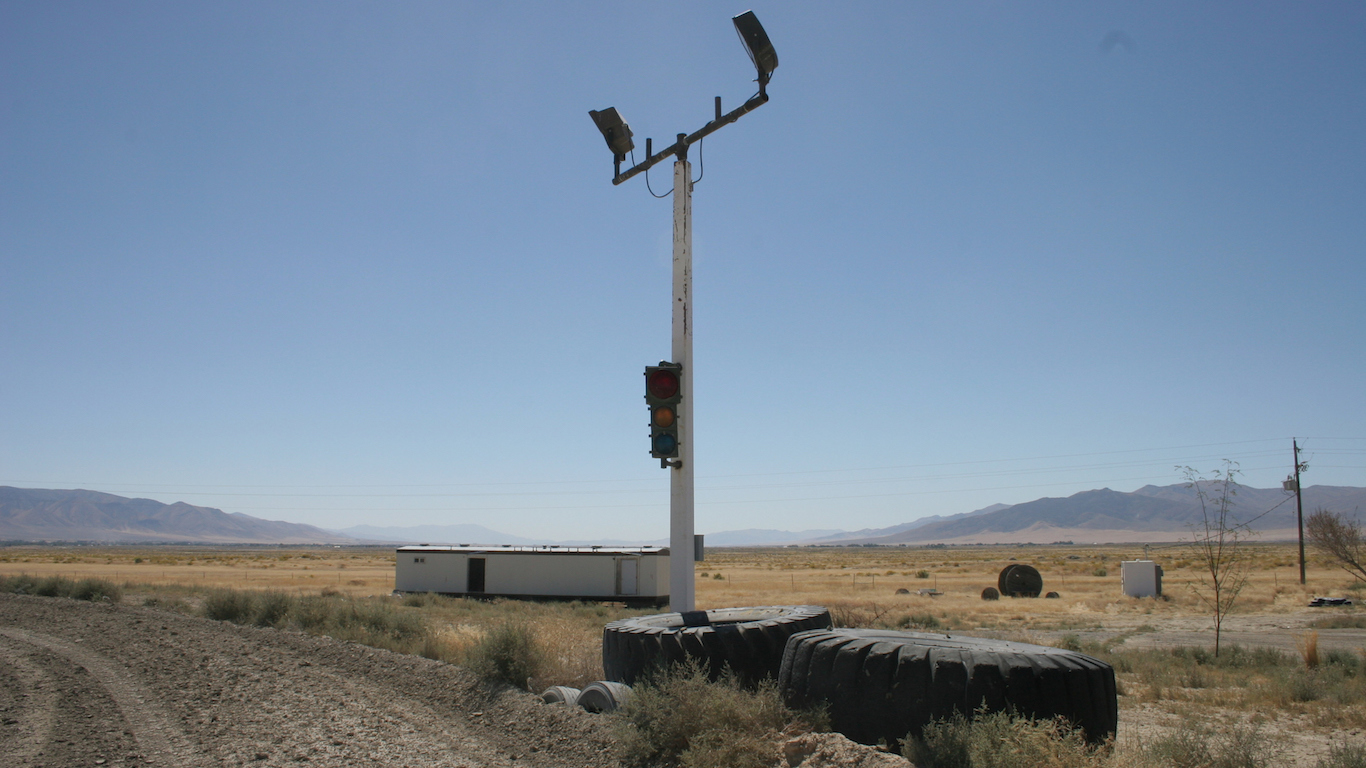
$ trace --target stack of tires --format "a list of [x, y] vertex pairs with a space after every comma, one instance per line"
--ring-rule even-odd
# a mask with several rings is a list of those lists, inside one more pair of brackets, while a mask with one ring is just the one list
[[[627, 686], [662, 668], [695, 659], [714, 680], [729, 671], [746, 684], [775, 678], [788, 707], [825, 706], [833, 729], [860, 743], [897, 745], [909, 736], [918, 737], [930, 721], [985, 711], [1009, 711], [1039, 719], [1062, 717], [1081, 730], [1089, 743], [1101, 743], [1113, 736], [1118, 722], [1114, 671], [1108, 664], [1084, 654], [1057, 648], [949, 634], [831, 628], [830, 612], [818, 606], [770, 606], [652, 615], [613, 622], [604, 627], [603, 664], [609, 684], [591, 697], [586, 688], [577, 702], [591, 711], [610, 711], [630, 693]], [[1009, 584], [1028, 593], [1033, 582], [1026, 570], [1023, 584]]]
[[603, 666], [607, 679], [630, 684], [654, 670], [692, 660], [706, 668], [710, 677], [715, 680], [728, 670], [744, 683], [753, 684], [764, 678], [777, 679], [788, 639], [798, 632], [831, 627], [830, 611], [820, 606], [762, 606], [662, 614], [621, 620], [606, 624], [603, 635]]
[[1100, 743], [1114, 735], [1117, 724], [1117, 704], [1114, 671], [1108, 664], [1083, 654], [1057, 648], [956, 635], [870, 630], [839, 629], [810, 631], [794, 635], [788, 642], [779, 674], [779, 685], [788, 706], [801, 708], [816, 705], [827, 707], [833, 729], [858, 742], [897, 744], [909, 736], [918, 737], [926, 724], [959, 713], [970, 717], [977, 711], [1008, 711], [1039, 719], [1061, 716], [1082, 730], [1088, 742]]

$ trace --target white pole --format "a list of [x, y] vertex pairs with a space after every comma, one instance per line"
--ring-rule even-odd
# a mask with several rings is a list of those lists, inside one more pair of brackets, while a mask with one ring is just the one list
[[678, 407], [679, 466], [671, 468], [670, 521], [670, 609], [677, 612], [695, 610], [694, 573], [694, 483], [693, 406], [694, 400], [692, 354], [692, 306], [691, 197], [692, 189], [690, 163], [681, 157], [674, 165], [672, 345], [672, 361], [681, 365], [681, 386], [683, 395]]

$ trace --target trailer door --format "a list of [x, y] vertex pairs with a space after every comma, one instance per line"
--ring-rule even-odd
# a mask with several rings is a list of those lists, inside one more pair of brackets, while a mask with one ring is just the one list
[[639, 558], [618, 558], [617, 563], [617, 595], [637, 595], [637, 579]]
[[471, 557], [468, 561], [467, 580], [467, 587], [466, 591], [470, 593], [481, 593], [485, 591], [485, 570], [486, 558], [475, 558]]

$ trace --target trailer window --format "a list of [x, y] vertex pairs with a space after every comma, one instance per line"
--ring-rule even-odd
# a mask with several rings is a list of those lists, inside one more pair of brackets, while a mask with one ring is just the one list
[[425, 557], [414, 557], [413, 560], [414, 563], [425, 563]]

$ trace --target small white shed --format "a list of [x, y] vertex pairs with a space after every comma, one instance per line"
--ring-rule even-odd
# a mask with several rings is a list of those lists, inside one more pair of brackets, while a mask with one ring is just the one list
[[607, 600], [641, 604], [668, 604], [669, 548], [659, 547], [463, 546], [414, 545], [397, 548], [395, 592], [430, 592], [454, 596], [581, 600]]
[[1152, 561], [1145, 560], [1121, 561], [1121, 575], [1122, 589], [1125, 595], [1133, 597], [1159, 597], [1162, 593], [1162, 580], [1163, 570], [1161, 566]]

